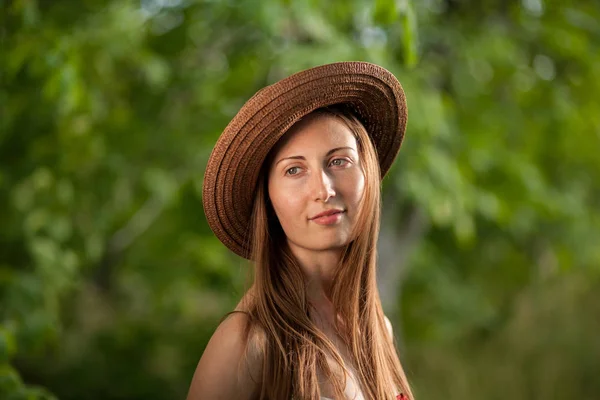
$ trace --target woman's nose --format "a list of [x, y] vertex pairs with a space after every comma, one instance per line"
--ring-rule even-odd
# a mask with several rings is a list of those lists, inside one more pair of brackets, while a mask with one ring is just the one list
[[318, 170], [313, 176], [314, 197], [316, 201], [320, 201], [327, 202], [330, 198], [335, 196], [334, 184], [332, 178], [323, 170]]

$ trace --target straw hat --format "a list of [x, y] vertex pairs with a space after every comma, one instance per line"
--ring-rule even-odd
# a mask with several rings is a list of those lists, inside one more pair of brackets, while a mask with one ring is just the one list
[[255, 190], [262, 165], [269, 152], [289, 128], [302, 117], [319, 108], [336, 104], [344, 104], [356, 115], [366, 128], [377, 150], [382, 177], [387, 173], [400, 148], [406, 127], [407, 117], [406, 99], [402, 87], [392, 73], [377, 65], [365, 62], [340, 62], [315, 67], [292, 75], [260, 90], [247, 101], [227, 126], [217, 142], [208, 160], [203, 183], [203, 205], [208, 224], [219, 239], [235, 253], [245, 258], [250, 258], [250, 223]]

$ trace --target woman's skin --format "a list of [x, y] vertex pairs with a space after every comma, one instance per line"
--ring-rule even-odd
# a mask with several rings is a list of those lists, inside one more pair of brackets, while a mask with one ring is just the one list
[[[334, 270], [340, 257], [343, 246], [349, 242], [359, 203], [364, 190], [364, 175], [361, 169], [356, 139], [349, 129], [340, 121], [333, 116], [314, 114], [296, 124], [286, 135], [276, 150], [269, 172], [268, 183], [268, 193], [275, 212], [285, 233], [291, 250], [299, 262], [307, 278], [307, 297], [315, 306], [328, 304], [326, 288], [330, 285]], [[326, 225], [317, 223], [313, 217], [327, 210], [337, 210], [341, 211], [334, 222]]]
[[[287, 238], [291, 251], [297, 259], [307, 279], [307, 298], [316, 311], [310, 316], [319, 329], [336, 345], [346, 365], [351, 365], [349, 353], [334, 330], [335, 313], [327, 293], [343, 248], [351, 239], [350, 235], [354, 225], [358, 206], [364, 190], [364, 175], [361, 168], [356, 138], [344, 123], [330, 115], [313, 114], [306, 117], [291, 129], [278, 144], [269, 170], [268, 183], [269, 198]], [[206, 347], [193, 378], [187, 399], [256, 399], [259, 387], [254, 378], [261, 376], [262, 355], [251, 350], [248, 357], [243, 357], [246, 341], [254, 338], [244, 338], [242, 334], [247, 323], [247, 315], [236, 313], [227, 318], [217, 329]], [[363, 399], [362, 395], [351, 370], [345, 391], [350, 398]], [[316, 219], [316, 215], [329, 210], [340, 210], [339, 215]], [[322, 394], [331, 396], [331, 387], [326, 382], [321, 388]], [[243, 310], [244, 298], [236, 309]], [[235, 368], [242, 361], [243, 368]], [[254, 348], [250, 342], [249, 349]]]

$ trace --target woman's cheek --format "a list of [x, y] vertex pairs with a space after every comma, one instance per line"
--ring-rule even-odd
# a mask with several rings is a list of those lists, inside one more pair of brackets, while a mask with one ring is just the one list
[[274, 204], [277, 214], [280, 219], [281, 226], [287, 226], [300, 218], [302, 213], [300, 194], [296, 192], [293, 188], [287, 188], [284, 190], [280, 191], [279, 195]]
[[357, 169], [340, 181], [343, 186], [343, 191], [345, 196], [348, 200], [352, 199], [356, 203], [360, 200], [363, 194], [365, 185], [364, 175], [361, 171]]
[[284, 201], [284, 206], [286, 210], [286, 213], [289, 218], [293, 220], [298, 219], [300, 216], [302, 211], [300, 205], [301, 203], [300, 198], [300, 194], [294, 191], [294, 189], [290, 189], [286, 194]]

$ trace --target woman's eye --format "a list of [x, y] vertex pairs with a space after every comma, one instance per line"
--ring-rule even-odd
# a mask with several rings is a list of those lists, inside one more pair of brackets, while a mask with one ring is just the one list
[[344, 159], [340, 158], [332, 160], [330, 164], [333, 166], [341, 166], [345, 165], [348, 161]]
[[286, 170], [286, 175], [296, 175], [299, 171], [299, 167], [292, 167]]

